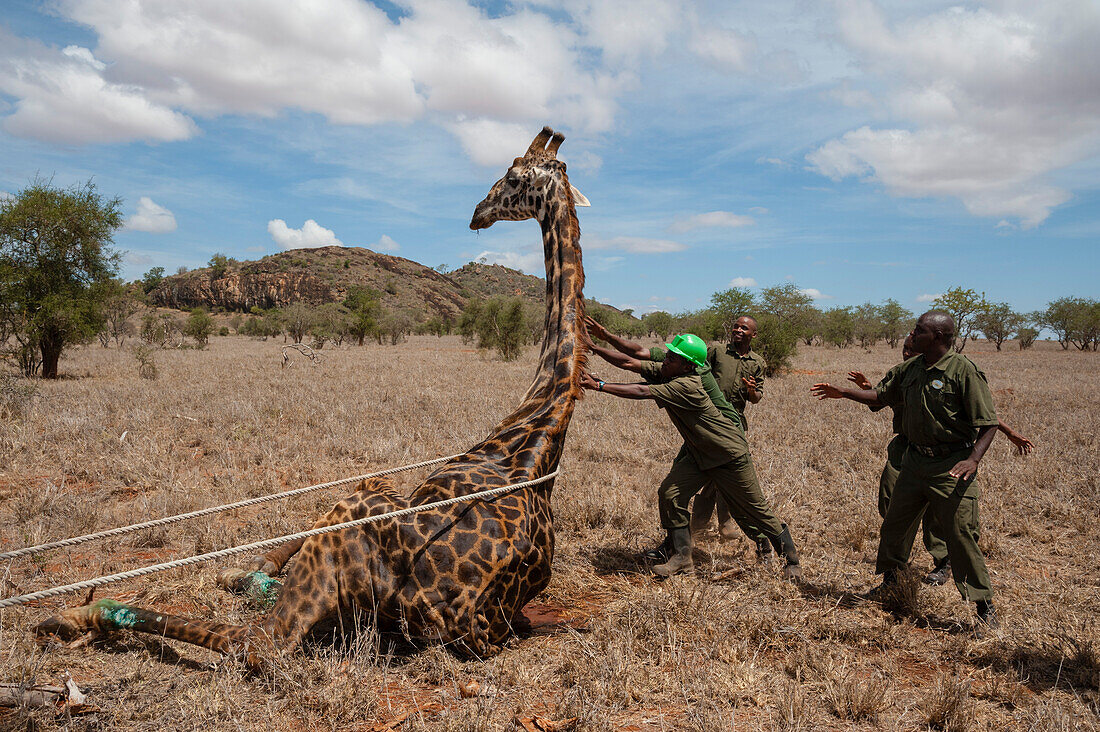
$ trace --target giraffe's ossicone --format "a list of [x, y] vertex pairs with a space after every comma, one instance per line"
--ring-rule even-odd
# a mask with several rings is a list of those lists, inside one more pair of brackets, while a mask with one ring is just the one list
[[[261, 665], [268, 651], [293, 649], [308, 634], [328, 626], [369, 620], [383, 632], [399, 633], [416, 642], [441, 642], [461, 652], [483, 656], [496, 652], [515, 626], [521, 610], [550, 581], [554, 542], [551, 502], [552, 480], [486, 500], [479, 499], [313, 537], [258, 558], [256, 569], [275, 574], [297, 553], [281, 589], [264, 579], [263, 593], [278, 593], [270, 612], [254, 627], [188, 619], [105, 600], [57, 614], [38, 625], [38, 633], [68, 636], [124, 628], [157, 634], [244, 657], [251, 666]], [[314, 525], [331, 525], [545, 476], [557, 468], [576, 400], [583, 361], [583, 271], [575, 206], [589, 204], [569, 183], [565, 165], [555, 157], [564, 137], [547, 127], [538, 134], [524, 155], [516, 159], [475, 210], [469, 227], [481, 230], [500, 220], [537, 219], [542, 230], [546, 269], [545, 333], [535, 376], [519, 407], [492, 430], [488, 438], [434, 472], [408, 496], [401, 495], [385, 480], [366, 481]], [[243, 587], [241, 570], [223, 572], [223, 584]]]

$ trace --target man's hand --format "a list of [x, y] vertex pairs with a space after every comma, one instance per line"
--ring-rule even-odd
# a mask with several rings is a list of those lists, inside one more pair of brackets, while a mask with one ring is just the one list
[[1024, 455], [1029, 453], [1034, 447], [1033, 443], [1028, 439], [1011, 430], [1006, 431], [1006, 436], [1015, 447], [1018, 455]]
[[749, 401], [755, 403], [759, 398], [758, 392], [756, 391], [758, 383], [755, 377], [751, 376], [742, 377], [742, 381], [745, 387], [747, 395]]
[[952, 477], [959, 478], [966, 480], [970, 478], [976, 474], [978, 467], [978, 461], [969, 458], [959, 462], [948, 472]]
[[868, 378], [862, 373], [858, 371], [852, 371], [848, 373], [848, 379], [858, 387], [859, 389], [870, 390], [874, 388]]
[[839, 388], [827, 383], [816, 383], [811, 388], [811, 393], [820, 400], [827, 399], [837, 399], [844, 398], [844, 394]]
[[581, 387], [590, 390], [600, 390], [599, 385], [600, 379], [593, 374], [582, 370], [580, 382]]
[[604, 327], [590, 316], [586, 315], [584, 319], [584, 323], [589, 335], [607, 341], [609, 333]]

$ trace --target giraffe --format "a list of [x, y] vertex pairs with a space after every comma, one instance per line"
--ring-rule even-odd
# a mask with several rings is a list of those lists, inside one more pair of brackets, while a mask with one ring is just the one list
[[[413, 642], [441, 642], [462, 656], [487, 657], [500, 651], [523, 607], [550, 582], [554, 537], [550, 499], [553, 480], [488, 499], [480, 499], [315, 536], [283, 548], [259, 559], [268, 568], [279, 569], [294, 553], [298, 554], [270, 611], [256, 625], [237, 625], [180, 617], [105, 599], [51, 616], [36, 627], [37, 634], [69, 638], [124, 629], [155, 634], [242, 658], [250, 668], [261, 669], [273, 652], [294, 650], [309, 635], [368, 616], [380, 631], [400, 633]], [[555, 157], [565, 136], [546, 126], [476, 207], [469, 228], [483, 229], [500, 220], [537, 219], [542, 230], [546, 269], [545, 333], [535, 375], [519, 407], [492, 430], [486, 439], [432, 473], [408, 496], [400, 495], [387, 480], [363, 481], [314, 525], [321, 527], [545, 476], [557, 468], [580, 387], [579, 378], [586, 356], [583, 335], [583, 272], [575, 207], [589, 202], [569, 184], [565, 165]]]

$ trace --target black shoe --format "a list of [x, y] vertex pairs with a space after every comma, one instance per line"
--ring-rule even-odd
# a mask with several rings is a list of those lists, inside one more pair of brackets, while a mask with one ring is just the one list
[[881, 583], [867, 592], [864, 596], [870, 600], [880, 602], [884, 601], [889, 595], [895, 591], [899, 584], [895, 570], [886, 570], [883, 574], [883, 579]]
[[983, 630], [997, 630], [1001, 625], [992, 601], [986, 600], [980, 600], [976, 602], [976, 608], [979, 621], [979, 634]]
[[952, 575], [949, 558], [946, 558], [936, 563], [932, 571], [921, 580], [925, 584], [935, 586], [941, 586], [947, 583], [950, 579]]
[[670, 535], [663, 540], [661, 544], [651, 549], [641, 552], [639, 555], [642, 560], [663, 563], [668, 561], [672, 552], [672, 543]]

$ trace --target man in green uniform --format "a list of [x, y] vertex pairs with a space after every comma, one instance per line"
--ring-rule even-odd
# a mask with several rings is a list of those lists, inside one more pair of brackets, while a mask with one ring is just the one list
[[[892, 425], [894, 436], [887, 448], [887, 459], [880, 476], [878, 500], [879, 515], [884, 518], [901, 468], [901, 463], [909, 442], [902, 432], [903, 407], [899, 405], [892, 409], [893, 413]], [[950, 565], [946, 542], [932, 512], [926, 512], [922, 522], [923, 542], [934, 561], [933, 570], [921, 580], [928, 585], [944, 585], [951, 577]], [[998, 420], [998, 430], [1004, 433], [1017, 449], [1019, 455], [1027, 454], [1033, 447], [1032, 442]], [[906, 336], [902, 348], [903, 362], [892, 368], [880, 381], [880, 385], [885, 384], [894, 378], [906, 361], [916, 355], [912, 350], [910, 338]], [[867, 377], [859, 371], [853, 371], [848, 374], [849, 380], [861, 389], [868, 390], [874, 389]], [[882, 406], [872, 406], [871, 411], [881, 410]]]
[[[707, 348], [706, 365], [719, 389], [735, 413], [743, 431], [747, 431], [745, 408], [747, 403], [758, 403], [763, 396], [766, 362], [760, 355], [751, 350], [751, 343], [757, 332], [756, 320], [748, 316], [737, 319], [732, 332], [731, 341], [724, 349], [713, 345]], [[691, 531], [698, 534], [707, 528], [717, 503], [720, 535], [725, 539], [734, 539], [738, 534], [738, 528], [755, 541], [761, 556], [771, 555], [771, 546], [760, 529], [732, 516], [713, 485], [706, 485], [696, 496], [692, 505]], [[666, 353], [665, 349], [658, 347], [647, 349], [642, 345], [612, 334], [592, 318], [586, 317], [589, 334], [606, 341], [618, 352], [640, 361], [663, 362]]]
[[980, 622], [994, 628], [998, 624], [988, 572], [978, 544], [979, 531], [977, 469], [995, 434], [998, 423], [991, 394], [983, 373], [967, 358], [951, 350], [956, 327], [950, 314], [933, 310], [921, 315], [909, 337], [915, 354], [873, 390], [855, 390], [819, 382], [811, 390], [819, 398], [847, 398], [871, 406], [904, 407], [900, 430], [909, 441], [881, 528], [876, 573], [884, 574], [883, 588], [895, 584], [898, 571], [908, 566], [917, 527], [926, 510], [932, 510], [944, 532], [953, 579], [963, 599], [975, 602]]
[[775, 551], [783, 554], [787, 561], [786, 572], [789, 577], [800, 577], [798, 554], [788, 529], [774, 515], [760, 489], [744, 435], [739, 423], [731, 416], [736, 414], [717, 389], [712, 376], [706, 374], [710, 390], [697, 370], [706, 366], [706, 344], [695, 335], [687, 334], [675, 337], [668, 346], [669, 354], [662, 363], [643, 362], [616, 351], [589, 344], [592, 351], [612, 364], [642, 375], [650, 383], [632, 384], [609, 384], [589, 373], [582, 374], [581, 387], [631, 399], [652, 399], [664, 409], [684, 440], [684, 447], [658, 491], [660, 519], [668, 535], [662, 545], [669, 554], [667, 561], [653, 567], [654, 574], [665, 577], [692, 569], [689, 501], [706, 483], [713, 482], [733, 513], [760, 527]]

